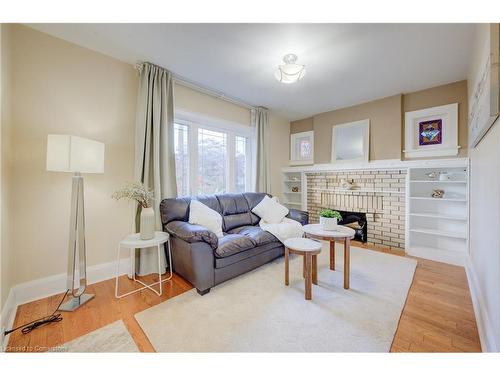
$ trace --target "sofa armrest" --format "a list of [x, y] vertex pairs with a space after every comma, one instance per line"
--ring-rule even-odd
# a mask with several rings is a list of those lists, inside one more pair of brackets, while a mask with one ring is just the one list
[[294, 220], [298, 222], [302, 225], [307, 225], [309, 222], [309, 214], [308, 212], [295, 209], [289, 209], [289, 214], [285, 217], [287, 217]]
[[165, 226], [165, 228], [172, 236], [177, 237], [189, 243], [201, 242], [205, 242], [210, 245], [211, 249], [216, 249], [218, 246], [218, 238], [215, 233], [202, 226], [188, 223], [183, 221], [172, 221]]

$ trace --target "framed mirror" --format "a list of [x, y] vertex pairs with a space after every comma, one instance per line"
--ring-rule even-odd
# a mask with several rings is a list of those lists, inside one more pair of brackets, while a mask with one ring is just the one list
[[348, 162], [368, 162], [369, 158], [369, 119], [358, 121], [336, 125], [332, 126], [332, 141], [331, 162], [333, 163]]

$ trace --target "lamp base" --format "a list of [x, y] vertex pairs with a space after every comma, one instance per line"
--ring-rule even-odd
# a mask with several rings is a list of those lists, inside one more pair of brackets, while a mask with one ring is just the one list
[[77, 309], [84, 304], [94, 298], [95, 294], [82, 294], [81, 296], [77, 297], [75, 297], [71, 296], [69, 300], [61, 305], [58, 310], [60, 311], [64, 311], [71, 312]]

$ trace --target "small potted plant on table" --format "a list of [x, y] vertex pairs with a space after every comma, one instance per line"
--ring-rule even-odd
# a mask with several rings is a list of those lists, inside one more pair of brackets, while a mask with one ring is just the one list
[[338, 221], [342, 221], [342, 217], [339, 212], [334, 210], [328, 209], [324, 209], [319, 212], [320, 219], [320, 223], [324, 231], [325, 230], [336, 230], [337, 224], [338, 226]]

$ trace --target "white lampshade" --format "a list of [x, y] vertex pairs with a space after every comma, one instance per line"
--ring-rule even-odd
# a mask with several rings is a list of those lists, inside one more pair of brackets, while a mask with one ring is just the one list
[[69, 172], [92, 173], [104, 173], [104, 153], [105, 147], [104, 143], [80, 137], [68, 135], [48, 135], [47, 144], [47, 171]]

